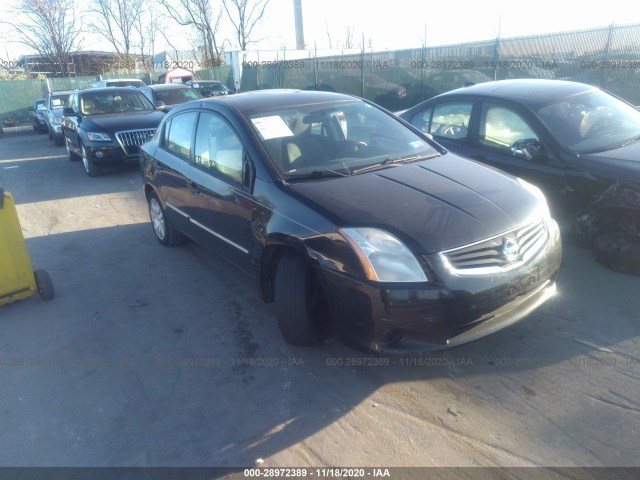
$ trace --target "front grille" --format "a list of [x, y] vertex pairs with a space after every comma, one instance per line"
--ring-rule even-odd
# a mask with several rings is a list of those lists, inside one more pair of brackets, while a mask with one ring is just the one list
[[536, 222], [530, 223], [494, 237], [469, 245], [442, 252], [439, 254], [454, 273], [463, 274], [474, 274], [498, 272], [511, 269], [526, 262], [534, 256], [546, 245], [548, 238], [547, 222], [543, 219]]
[[135, 155], [139, 153], [140, 146], [152, 138], [155, 133], [156, 129], [143, 129], [139, 130], [133, 130], [117, 132], [115, 135], [119, 143], [127, 155]]

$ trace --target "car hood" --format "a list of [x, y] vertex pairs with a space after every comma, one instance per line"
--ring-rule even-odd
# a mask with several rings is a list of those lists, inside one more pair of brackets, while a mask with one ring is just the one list
[[581, 168], [584, 170], [596, 176], [619, 182], [628, 186], [640, 189], [640, 141], [638, 141], [623, 147], [598, 153], [580, 154]]
[[522, 187], [515, 178], [474, 162], [449, 154], [435, 158], [345, 177], [288, 184], [289, 188], [322, 209], [341, 226], [367, 226], [383, 228], [400, 237], [415, 251], [425, 253], [440, 251], [475, 242], [504, 232], [528, 221], [540, 207], [540, 201], [533, 193]]
[[108, 132], [112, 132], [141, 129], [153, 129], [157, 128], [159, 124], [164, 117], [164, 114], [158, 111], [151, 111], [149, 112], [131, 112], [110, 114], [98, 115], [94, 115], [84, 118], [83, 125], [83, 129], [86, 130], [90, 127], [97, 126], [102, 130]]
[[57, 108], [55, 109], [49, 110], [49, 115], [56, 118], [61, 118], [63, 115], [63, 108]]

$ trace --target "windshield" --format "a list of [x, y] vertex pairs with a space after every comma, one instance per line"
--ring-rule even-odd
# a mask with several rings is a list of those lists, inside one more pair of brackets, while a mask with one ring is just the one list
[[640, 111], [610, 95], [599, 90], [579, 94], [545, 106], [537, 110], [538, 114], [560, 144], [574, 152], [581, 153], [606, 150], [619, 147], [636, 140], [640, 139]]
[[68, 99], [70, 95], [70, 94], [66, 93], [68, 94], [58, 95], [53, 95], [51, 98], [50, 103], [50, 107], [53, 109], [63, 108], [67, 106], [68, 106]]
[[127, 92], [101, 93], [85, 93], [81, 98], [81, 110], [83, 115], [95, 115], [119, 112], [129, 112], [152, 111], [155, 109], [151, 103], [142, 94], [135, 90], [125, 91]]
[[190, 88], [171, 89], [163, 90], [159, 90], [155, 91], [157, 99], [163, 102], [167, 105], [171, 105], [183, 103], [192, 100], [202, 98], [196, 91], [189, 87]]
[[299, 106], [282, 110], [276, 109], [251, 115], [250, 119], [267, 149], [274, 165], [289, 179], [312, 176], [339, 176], [357, 173], [361, 170], [377, 166], [381, 168], [406, 161], [412, 161], [439, 154], [426, 141], [394, 118], [375, 107], [360, 101], [348, 102], [331, 102]]

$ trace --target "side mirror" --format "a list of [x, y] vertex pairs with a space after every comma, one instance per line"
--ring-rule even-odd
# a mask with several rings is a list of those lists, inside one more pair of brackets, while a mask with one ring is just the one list
[[528, 161], [539, 159], [543, 158], [543, 150], [537, 139], [525, 139], [515, 142], [510, 148], [511, 152], [514, 157], [524, 159]]
[[66, 116], [77, 116], [76, 112], [70, 107], [64, 107], [63, 110], [63, 115]]
[[158, 110], [164, 110], [166, 109], [166, 105], [165, 102], [159, 100], [155, 102], [155, 105]]
[[35, 108], [34, 107], [30, 107], [29, 110], [29, 112], [35, 112]]

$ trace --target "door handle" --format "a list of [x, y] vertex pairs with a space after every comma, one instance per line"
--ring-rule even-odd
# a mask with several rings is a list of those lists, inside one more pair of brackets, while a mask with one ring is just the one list
[[187, 185], [187, 189], [193, 193], [195, 195], [200, 193], [200, 191], [198, 185], [194, 182], [188, 182]]

